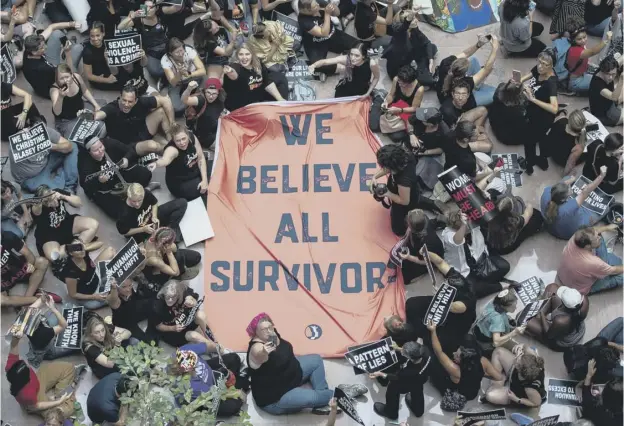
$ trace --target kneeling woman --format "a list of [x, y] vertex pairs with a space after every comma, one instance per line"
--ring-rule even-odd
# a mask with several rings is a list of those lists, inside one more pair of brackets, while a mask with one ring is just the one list
[[559, 286], [553, 283], [546, 287], [545, 294], [552, 294], [542, 307], [539, 314], [527, 322], [527, 333], [546, 344], [550, 348], [556, 351], [562, 351], [579, 343], [583, 338], [585, 331], [584, 320], [587, 316], [589, 308], [589, 300], [581, 294], [578, 290], [564, 286]]
[[496, 370], [506, 378], [509, 386], [505, 386], [505, 381], [493, 382], [485, 394], [485, 399], [490, 403], [496, 405], [511, 405], [532, 408], [539, 408], [546, 399], [546, 393], [544, 383], [544, 359], [538, 356], [535, 351], [522, 345], [518, 345], [511, 351], [502, 347], [495, 350], [492, 357], [492, 364]]
[[380, 74], [377, 60], [368, 57], [366, 47], [364, 43], [359, 43], [351, 49], [348, 55], [342, 55], [329, 59], [322, 59], [310, 65], [309, 70], [313, 75], [316, 67], [320, 67], [328, 65], [336, 65], [339, 72], [344, 71], [344, 76], [337, 84], [335, 90], [335, 98], [355, 96], [369, 96], [379, 82]]
[[71, 243], [76, 235], [82, 243], [87, 245], [93, 241], [100, 223], [95, 219], [71, 214], [66, 209], [65, 202], [78, 209], [82, 204], [79, 197], [61, 189], [51, 189], [46, 185], [41, 185], [36, 190], [35, 197], [44, 198], [41, 203], [33, 205], [32, 212], [36, 226], [35, 235], [37, 250], [50, 261], [58, 259], [58, 253], [63, 254], [66, 245]]
[[161, 339], [168, 344], [174, 347], [180, 347], [187, 343], [205, 343], [212, 352], [216, 351], [216, 345], [207, 326], [205, 314], [203, 309], [197, 309], [195, 318], [189, 319], [188, 315], [198, 302], [199, 296], [185, 283], [171, 280], [159, 292], [150, 317], [148, 326], [154, 326], [158, 332]]
[[206, 202], [208, 185], [207, 168], [201, 145], [196, 137], [181, 125], [173, 124], [170, 131], [173, 139], [165, 147], [162, 158], [153, 163], [149, 164], [148, 168], [153, 172], [156, 167], [166, 167], [166, 185], [175, 198], [185, 198], [188, 202], [201, 196], [205, 204]]
[[[328, 405], [335, 391], [329, 389], [326, 381], [323, 360], [319, 355], [307, 355], [295, 357], [292, 345], [281, 337], [277, 331], [270, 317], [265, 313], [261, 313], [252, 319], [246, 330], [251, 339], [247, 353], [247, 363], [249, 367], [249, 377], [253, 383], [252, 394], [256, 405], [266, 412], [275, 415], [295, 413], [307, 408], [312, 408], [312, 413], [330, 415], [330, 410]], [[338, 385], [349, 397], [354, 398], [368, 392], [367, 388], [362, 385]], [[312, 385], [312, 389], [301, 387], [306, 381]]]
[[107, 375], [119, 371], [117, 365], [106, 356], [105, 352], [110, 350], [128, 340], [131, 336], [129, 331], [106, 323], [97, 315], [93, 315], [87, 322], [84, 333], [82, 347], [82, 351], [85, 356], [87, 363], [96, 377], [100, 380]]
[[[233, 111], [253, 103], [275, 100], [280, 101], [284, 101], [288, 96], [288, 84], [284, 75], [283, 82], [273, 81], [269, 77], [267, 69], [244, 42], [239, 48], [236, 55], [238, 63], [224, 66], [224, 82], [223, 87], [227, 95], [225, 106], [229, 111]], [[278, 84], [282, 88], [278, 91]]]

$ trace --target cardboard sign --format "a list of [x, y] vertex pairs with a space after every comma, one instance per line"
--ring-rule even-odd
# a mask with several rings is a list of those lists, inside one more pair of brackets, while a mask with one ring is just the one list
[[361, 426], [365, 426], [365, 425], [362, 419], [359, 415], [352, 402], [351, 398], [348, 397], [342, 389], [336, 388], [335, 387], [333, 396], [335, 399], [338, 407], [342, 409], [345, 413]]
[[509, 153], [507, 154], [491, 154], [491, 158], [495, 161], [502, 158], [503, 164], [503, 169], [500, 173], [500, 178], [508, 185], [515, 187], [522, 187], [522, 174], [515, 173], [522, 170], [520, 167], [518, 160], [519, 156], [517, 153]]
[[[367, 346], [371, 344], [373, 342], [369, 342], [367, 343], [361, 344], [348, 347], [348, 351], [354, 351], [360, 348], [366, 347]], [[367, 372], [355, 366], [352, 366], [355, 375], [367, 374]], [[391, 337], [387, 337], [384, 339], [388, 344], [392, 349], [393, 343], [393, 342]], [[398, 358], [397, 357], [396, 352], [392, 351], [391, 354], [394, 363], [398, 362]]]
[[[585, 200], [582, 205], [582, 207], [600, 216], [604, 216], [606, 214], [608, 207], [613, 200], [615, 196], [606, 194], [602, 189], [596, 187]], [[580, 176], [571, 187], [574, 195], [578, 195], [587, 185], [591, 183], [591, 180], [584, 176]]]
[[110, 277], [107, 271], [107, 267], [108, 261], [102, 261], [98, 262], [98, 266], [97, 273], [100, 279], [98, 288], [95, 293], [106, 293], [110, 291], [111, 286], [111, 282]]
[[548, 382], [547, 393], [547, 401], [549, 404], [573, 406], [582, 406], [581, 397], [580, 393], [578, 393], [576, 387], [579, 383], [578, 381], [550, 378]]
[[1, 81], [4, 83], [13, 83], [15, 80], [17, 75], [15, 66], [13, 62], [13, 58], [8, 48], [8, 44], [4, 44], [0, 49]]
[[123, 283], [142, 263], [146, 257], [142, 254], [136, 241], [132, 238], [125, 246], [120, 249], [113, 259], [108, 262], [106, 266], [107, 272], [107, 277], [115, 279], [118, 284]]
[[438, 289], [438, 290], [434, 296], [423, 319], [423, 323], [426, 325], [431, 321], [434, 325], [439, 326], [445, 322], [457, 292], [456, 288], [445, 283]]
[[536, 300], [526, 305], [516, 318], [516, 322], [518, 326], [525, 325], [530, 320], [539, 314], [540, 311], [546, 300]]
[[440, 181], [462, 212], [466, 214], [471, 222], [484, 224], [492, 220], [497, 214], [496, 206], [491, 200], [487, 200], [476, 186], [474, 182], [469, 176], [464, 173], [460, 172], [456, 165], [438, 175]]
[[302, 31], [299, 27], [298, 21], [278, 12], [274, 10], [272, 16], [272, 20], [280, 23], [284, 29], [285, 33], [293, 38], [294, 41], [293, 46], [293, 50], [296, 52], [300, 50], [302, 45]]
[[299, 59], [291, 69], [286, 71], [285, 75], [289, 82], [300, 81], [309, 81], [314, 80], [314, 75], [309, 71], [309, 67], [304, 59]]
[[69, 135], [68, 139], [73, 142], [84, 144], [86, 140], [95, 135], [99, 135], [104, 127], [104, 123], [102, 121], [98, 121], [88, 120], [82, 117], [80, 117], [76, 122], [74, 126]]
[[473, 412], [457, 411], [457, 417], [463, 421], [463, 426], [468, 426], [482, 420], [503, 420], [507, 418], [505, 409], [503, 408], [485, 411]]
[[288, 100], [295, 101], [307, 101], [316, 100], [316, 91], [314, 85], [309, 82], [314, 81], [314, 75], [309, 71], [309, 67], [303, 59], [299, 59], [292, 68], [286, 72], [286, 76], [289, 86], [289, 96]]
[[119, 30], [118, 25], [115, 25], [114, 32], [114, 37], [117, 38], [125, 37], [138, 34], [137, 30], [133, 27], [132, 28], [120, 29]]
[[423, 252], [424, 256], [423, 257], [426, 263], [428, 273], [432, 282], [434, 289], [437, 289], [436, 283], [437, 284], [435, 273], [435, 270], [430, 259], [429, 253], [426, 245], [427, 244], [423, 245]]
[[587, 145], [593, 141], [596, 140], [604, 141], [609, 132], [605, 127], [600, 120], [588, 111], [583, 111], [586, 121], [586, 126], [592, 124], [598, 124], [598, 130], [590, 131], [586, 133], [586, 139], [587, 143], [585, 147], [585, 153], [587, 150]]
[[398, 267], [402, 266], [403, 259], [399, 256], [399, 253], [403, 247], [407, 247], [406, 245], [408, 236], [407, 238], [407, 236], [397, 241], [397, 242], [392, 248], [389, 254], [389, 261]]
[[11, 336], [18, 334], [30, 336], [39, 325], [41, 321], [41, 315], [44, 310], [37, 308], [27, 307], [21, 309], [16, 319], [10, 328], [8, 334]]
[[391, 338], [387, 338], [348, 351], [345, 355], [350, 364], [367, 373], [372, 373], [383, 370], [390, 367], [398, 362], [396, 355], [391, 347]]
[[16, 164], [27, 159], [49, 151], [52, 145], [51, 141], [48, 134], [46, 126], [43, 122], [40, 122], [30, 128], [26, 128], [19, 132], [9, 136], [9, 142], [12, 155]]
[[109, 67], [110, 66], [123, 66], [137, 61], [141, 59], [141, 35], [132, 35], [130, 36], [121, 38], [117, 38], [105, 40]]
[[158, 5], [162, 5], [160, 4], [169, 5], [179, 6], [183, 4], [184, 2], [184, 0], [158, 0], [154, 3]]
[[153, 162], [157, 161], [160, 157], [155, 153], [151, 153], [146, 155], [139, 158], [137, 162], [139, 166], [145, 166]]
[[204, 301], [204, 296], [198, 301], [197, 301], [196, 305], [187, 312], [182, 314], [176, 318], [176, 324], [181, 326], [188, 327], [195, 319], [197, 312]]
[[211, 224], [207, 209], [200, 197], [187, 203], [187, 209], [179, 225], [183, 239], [187, 248], [195, 244], [208, 239], [213, 238], [215, 234]]
[[525, 306], [538, 299], [542, 293], [544, 289], [544, 285], [542, 280], [534, 276], [521, 282], [521, 289], [514, 289], [518, 297], [522, 302]]
[[554, 426], [558, 424], [559, 416], [560, 415], [553, 415], [555, 416], [551, 416], [537, 420], [533, 422], [526, 426]]
[[55, 346], [59, 348], [74, 349], [80, 349], [81, 345], [83, 324], [83, 315], [84, 307], [80, 306], [79, 307], [65, 308], [63, 310], [63, 316], [67, 322], [67, 326], [56, 338]]

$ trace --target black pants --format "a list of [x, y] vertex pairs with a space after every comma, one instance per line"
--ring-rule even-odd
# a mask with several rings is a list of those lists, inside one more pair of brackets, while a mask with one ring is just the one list
[[186, 272], [186, 269], [198, 265], [201, 261], [201, 254], [194, 250], [178, 248], [174, 255], [180, 271], [180, 275], [178, 277], [174, 277], [158, 272], [157, 274], [155, 268], [150, 266], [146, 267], [143, 272], [149, 283], [157, 284], [160, 288], [168, 281], [173, 278], [177, 278]]
[[179, 225], [187, 209], [187, 200], [182, 198], [178, 198], [158, 206], [158, 216], [161, 226], [167, 226], [179, 233], [180, 232]]
[[508, 56], [513, 57], [536, 58], [547, 46], [541, 41], [537, 38], [544, 30], [544, 26], [537, 22], [532, 22], [532, 32], [531, 36], [532, 38], [531, 45], [525, 50], [521, 52], [512, 52], [508, 51]]
[[397, 43], [388, 45], [388, 50], [384, 53], [383, 57], [387, 59], [386, 67], [389, 77], [393, 78], [397, 76], [399, 70], [402, 66], [411, 64], [413, 59], [417, 65], [417, 81], [424, 86], [432, 86], [434, 83], [433, 75], [429, 71], [429, 58], [434, 58], [438, 51], [437, 45], [430, 43], [425, 46], [426, 52], [422, 52], [416, 59], [411, 52], [405, 51], [405, 46]]
[[523, 140], [523, 142], [525, 153], [525, 157], [527, 166], [535, 166], [537, 157], [536, 149], [538, 144], [540, 149], [540, 157], [549, 157], [550, 155], [546, 133], [548, 132], [551, 122], [548, 126], [544, 126], [538, 123], [532, 122], [529, 117], [529, 132]]
[[[243, 400], [236, 398], [230, 398], [225, 400], [220, 401], [217, 413], [218, 417], [229, 417], [237, 415], [243, 406]], [[221, 355], [226, 368], [233, 373], [237, 378], [237, 388], [239, 388], [238, 384], [239, 380], [238, 378], [240, 373], [242, 363], [240, 357], [235, 353]], [[216, 357], [206, 361], [212, 370], [222, 371], [224, 369], [219, 362], [219, 358]]]
[[[14, 117], [23, 112], [24, 107], [24, 103], [18, 103], [10, 106], [2, 111], [0, 114], [2, 125], [0, 129], [0, 137], [2, 141], [8, 141], [9, 136], [19, 132], [21, 130], [17, 128], [17, 119]], [[27, 114], [27, 122], [25, 127], [28, 127], [28, 123], [32, 121], [36, 117], [41, 116], [35, 104], [33, 103]]]
[[479, 276], [473, 271], [468, 275], [467, 279], [471, 286], [473, 291], [478, 299], [482, 298], [491, 294], [497, 293], [502, 290], [502, 286], [499, 282], [510, 272], [510, 264], [503, 258], [499, 256], [490, 254], [489, 259], [496, 268], [494, 272], [485, 277]]
[[48, 17], [52, 23], [71, 22], [73, 19], [64, 5], [61, 0], [54, 0], [53, 2], [45, 4], [45, 13]]
[[[270, 81], [274, 82], [279, 93], [284, 99], [288, 99], [289, 92], [288, 85], [288, 81], [284, 72], [279, 71], [279, 67], [273, 66], [268, 69], [268, 73]], [[269, 100], [274, 101], [273, 97], [267, 93]]]
[[[308, 57], [308, 64], [312, 64], [327, 57], [328, 52], [342, 54], [351, 49], [358, 41], [356, 38], [336, 29], [333, 35], [327, 42], [318, 43], [314, 43], [314, 47], [310, 49], [306, 49], [306, 54]], [[316, 71], [328, 75], [336, 74], [337, 65], [328, 65], [322, 67], [316, 68]]]
[[[157, 346], [159, 341], [157, 330], [148, 323], [146, 330], [144, 332], [137, 323], [147, 319], [151, 311], [153, 304], [153, 300], [149, 299], [146, 299], [136, 302], [136, 311], [133, 312], [133, 316], [126, 321], [117, 321], [113, 315], [113, 324], [116, 326], [127, 329], [131, 332], [132, 337], [149, 344], [154, 341]], [[136, 295], [132, 297], [137, 297]]]
[[[106, 215], [116, 220], [119, 214], [125, 207], [126, 203], [121, 196], [108, 193], [95, 192], [91, 194], [87, 194], [88, 198], [92, 200], [95, 204], [103, 210]], [[152, 177], [152, 173], [147, 168], [136, 165], [129, 169], [121, 171], [121, 174], [128, 183], [138, 183], [144, 187], [148, 185]]]
[[528, 223], [524, 227], [521, 231], [516, 240], [509, 246], [499, 250], [492, 248], [488, 246], [488, 249], [491, 255], [492, 254], [504, 255], [509, 254], [516, 250], [526, 239], [538, 233], [542, 228], [544, 220], [539, 210], [535, 209]]
[[401, 204], [392, 203], [390, 210], [392, 232], [399, 236], [404, 236], [407, 229], [407, 225], [405, 220], [408, 212], [416, 208], [422, 209], [437, 213], [442, 213], [440, 209], [436, 205], [433, 200], [420, 195], [416, 201], [411, 200], [409, 206], [399, 205]]
[[188, 201], [191, 201], [197, 198], [201, 197], [204, 203], [207, 204], [207, 192], [203, 194], [199, 190], [198, 186], [201, 181], [201, 177], [197, 177], [191, 180], [183, 181], [176, 181], [173, 179], [166, 179], [166, 183], [169, 190], [174, 197], [184, 199]]
[[424, 412], [424, 401], [423, 386], [421, 382], [411, 383], [404, 383], [396, 381], [390, 381], [386, 391], [386, 407], [385, 411], [389, 418], [397, 418], [399, 413], [399, 409], [400, 395], [410, 393], [411, 404], [407, 404], [409, 408], [416, 417], [421, 417]]

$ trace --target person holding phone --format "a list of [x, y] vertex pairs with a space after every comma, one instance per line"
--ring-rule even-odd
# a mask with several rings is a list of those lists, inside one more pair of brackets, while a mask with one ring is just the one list
[[547, 46], [538, 38], [544, 30], [544, 26], [538, 22], [534, 22], [533, 17], [535, 9], [535, 3], [530, 0], [505, 0], [499, 5], [500, 27], [500, 34], [502, 45], [507, 51], [509, 56], [535, 58]]
[[609, 194], [614, 194], [622, 190], [623, 178], [623, 165], [624, 139], [621, 133], [610, 133], [603, 141], [597, 140], [587, 146], [587, 159], [583, 168], [583, 176], [592, 179], [596, 179], [600, 174], [603, 166], [607, 168], [606, 175], [602, 182], [600, 183], [599, 188]]
[[552, 150], [550, 158], [559, 166], [564, 167], [563, 176], [567, 176], [571, 174], [573, 170], [581, 160], [587, 139], [587, 132], [592, 131], [590, 123], [588, 124], [583, 111], [579, 109], [573, 111], [568, 114], [564, 111], [559, 112], [553, 123], [547, 136], [547, 144], [552, 147], [558, 147]]
[[206, 75], [206, 69], [195, 49], [186, 45], [180, 40], [176, 38], [171, 38], [167, 44], [167, 53], [161, 58], [161, 66], [162, 66], [169, 84], [168, 96], [170, 97], [176, 116], [181, 116], [186, 107], [181, 99], [182, 93], [190, 81], [195, 81], [202, 85]]
[[230, 58], [234, 51], [235, 47], [236, 39], [229, 36], [225, 28], [221, 26], [214, 20], [211, 18], [197, 20], [195, 26], [193, 33], [193, 43], [196, 50], [201, 59], [206, 66], [206, 73], [208, 78], [216, 78], [222, 81], [223, 75], [223, 67], [228, 64]]
[[596, 363], [593, 358], [588, 362], [587, 373], [582, 385], [582, 399], [583, 417], [593, 421], [596, 425], [605, 426], [618, 426], [622, 424], [624, 420], [623, 410], [621, 401], [624, 395], [624, 385], [621, 377], [611, 378], [606, 384], [600, 395], [596, 396], [592, 390], [594, 382], [594, 377], [596, 373]]
[[582, 27], [571, 33], [569, 39], [571, 45], [566, 55], [566, 67], [569, 71], [568, 89], [578, 94], [587, 94], [594, 74], [589, 72], [589, 58], [598, 55], [603, 48], [609, 43], [613, 35], [612, 32], [608, 31], [605, 38], [598, 44], [589, 48], [586, 46], [587, 42], [587, 34], [586, 29]]
[[506, 82], [500, 83], [494, 94], [494, 101], [489, 110], [488, 117], [492, 131], [500, 143], [506, 145], [520, 145], [524, 144], [525, 134], [528, 124], [526, 113], [528, 103], [524, 93], [524, 86], [520, 83], [521, 79], [514, 75], [514, 77]]
[[588, 92], [589, 100], [590, 112], [606, 126], [618, 126], [622, 124], [624, 119], [624, 114], [622, 109], [624, 85], [624, 73], [620, 72], [621, 63], [616, 60], [613, 56], [608, 56], [600, 62], [598, 70], [593, 76], [590, 83]]

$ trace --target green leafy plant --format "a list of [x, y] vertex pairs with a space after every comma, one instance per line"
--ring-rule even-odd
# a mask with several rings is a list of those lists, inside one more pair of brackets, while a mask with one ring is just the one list
[[[150, 426], [212, 426], [216, 424], [215, 416], [220, 401], [238, 391], [226, 389], [225, 378], [218, 379], [217, 383], [210, 390], [192, 401], [192, 392], [189, 375], [178, 376], [170, 373], [168, 368], [171, 358], [159, 347], [141, 342], [139, 344], [125, 348], [117, 347], [108, 352], [108, 358], [117, 365], [122, 373], [128, 376], [132, 383], [131, 389], [120, 398], [121, 403], [128, 406], [127, 425]], [[251, 426], [247, 412], [242, 412], [234, 423], [240, 425]], [[173, 396], [177, 396], [185, 402], [180, 406], [177, 405]]]

